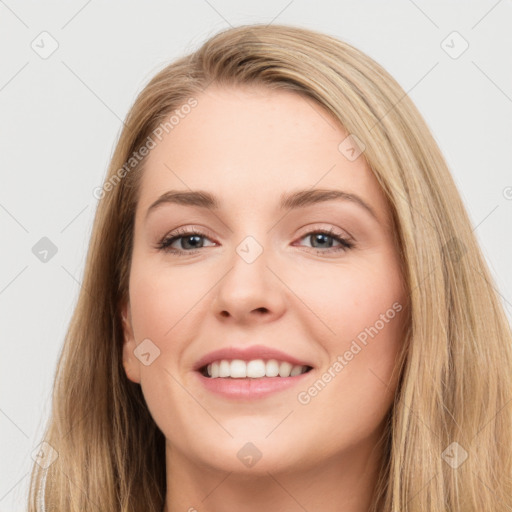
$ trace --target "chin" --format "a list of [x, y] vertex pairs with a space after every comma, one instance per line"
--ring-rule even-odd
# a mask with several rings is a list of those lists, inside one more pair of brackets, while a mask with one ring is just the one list
[[269, 439], [264, 437], [269, 433], [257, 433], [252, 428], [244, 434], [238, 435], [221, 442], [218, 438], [213, 442], [210, 436], [207, 446], [196, 446], [190, 454], [190, 444], [188, 448], [191, 459], [195, 459], [198, 464], [208, 466], [214, 471], [232, 472], [248, 476], [268, 476], [268, 472], [286, 472], [302, 463], [305, 454], [301, 454], [297, 449], [302, 445], [299, 441], [286, 443], [284, 437], [272, 433]]

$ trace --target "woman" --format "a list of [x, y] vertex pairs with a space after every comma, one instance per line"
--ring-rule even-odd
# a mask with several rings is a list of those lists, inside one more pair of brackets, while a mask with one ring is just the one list
[[373, 60], [348, 44], [319, 33], [293, 27], [253, 25], [226, 30], [157, 74], [141, 92], [128, 116], [103, 186], [94, 192], [99, 201], [81, 292], [58, 367], [51, 418], [32, 477], [30, 510], [208, 511], [243, 510], [445, 511], [510, 510], [512, 506], [511, 459], [512, 335], [462, 202], [442, 156], [423, 119], [395, 80]]

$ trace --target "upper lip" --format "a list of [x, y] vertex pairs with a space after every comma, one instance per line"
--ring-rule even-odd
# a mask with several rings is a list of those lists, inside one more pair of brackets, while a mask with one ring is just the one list
[[210, 363], [224, 359], [227, 360], [232, 360], [236, 359], [248, 361], [258, 359], [262, 359], [266, 360], [273, 359], [290, 362], [294, 365], [307, 366], [312, 366], [311, 363], [301, 360], [282, 351], [269, 347], [261, 345], [253, 345], [245, 348], [235, 347], [228, 347], [219, 349], [211, 352], [200, 358], [194, 366], [194, 370], [199, 370]]

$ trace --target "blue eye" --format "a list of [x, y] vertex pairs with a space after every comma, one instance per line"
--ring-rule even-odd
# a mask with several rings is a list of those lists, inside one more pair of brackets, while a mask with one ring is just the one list
[[[175, 254], [180, 255], [184, 253], [192, 253], [202, 247], [200, 240], [202, 238], [206, 238], [206, 235], [194, 229], [184, 230], [180, 230], [161, 240], [158, 245], [158, 249]], [[171, 248], [171, 246], [176, 240], [181, 240], [182, 249]], [[186, 245], [190, 245], [191, 249], [186, 249]]]
[[[195, 254], [200, 249], [204, 247], [201, 239], [208, 239], [208, 237], [203, 233], [194, 229], [183, 229], [175, 232], [165, 237], [158, 243], [157, 248], [162, 251], [177, 255]], [[300, 238], [299, 241], [308, 237], [312, 244], [327, 244], [327, 247], [316, 246], [310, 247], [316, 250], [317, 253], [322, 254], [342, 251], [346, 251], [354, 247], [354, 243], [340, 235], [335, 234], [334, 230], [316, 230], [308, 233]], [[177, 241], [181, 241], [181, 248], [173, 248], [172, 245]], [[339, 246], [333, 248], [333, 241], [337, 242]]]
[[[322, 244], [323, 243], [330, 239], [339, 242], [340, 246], [336, 248], [334, 248], [334, 252], [340, 250], [347, 250], [353, 247], [353, 243], [345, 238], [335, 234], [333, 231], [326, 231], [320, 230], [318, 231], [312, 231], [300, 239], [307, 238], [314, 243]], [[327, 247], [327, 249], [332, 249], [332, 243]], [[323, 248], [317, 246], [311, 248], [318, 249]], [[333, 251], [320, 251], [323, 252], [333, 252]]]

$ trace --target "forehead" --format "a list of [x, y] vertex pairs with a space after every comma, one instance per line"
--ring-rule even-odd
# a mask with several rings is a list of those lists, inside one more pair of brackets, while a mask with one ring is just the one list
[[225, 202], [247, 208], [273, 207], [278, 202], [282, 194], [294, 189], [333, 188], [360, 195], [374, 208], [383, 220], [388, 220], [387, 205], [379, 186], [362, 155], [354, 161], [348, 160], [338, 147], [348, 134], [333, 115], [311, 99], [293, 92], [252, 86], [223, 88], [211, 86], [197, 97], [197, 106], [175, 124], [150, 153], [144, 167], [138, 209], [146, 210], [157, 197], [168, 190], [208, 190]]

